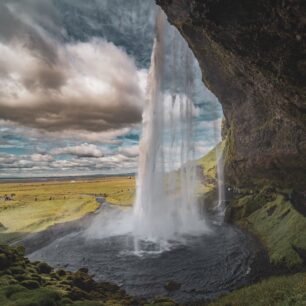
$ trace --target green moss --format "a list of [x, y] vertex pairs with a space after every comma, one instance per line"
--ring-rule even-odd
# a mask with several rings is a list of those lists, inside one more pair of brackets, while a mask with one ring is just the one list
[[[260, 236], [267, 246], [271, 262], [272, 263], [278, 265], [285, 265], [289, 268], [297, 268], [302, 264], [302, 260], [293, 248], [293, 245], [302, 249], [306, 250], [306, 218], [299, 213], [294, 209], [289, 201], [286, 201], [282, 195], [278, 195], [275, 200], [266, 204], [263, 208], [258, 210], [248, 217], [248, 220], [252, 223], [255, 230]], [[273, 212], [271, 215], [271, 209], [273, 206]]]
[[278, 306], [301, 305], [306, 305], [306, 273], [299, 273], [291, 276], [272, 277], [257, 284], [244, 288], [235, 291], [209, 304], [209, 306], [250, 306], [248, 305], [257, 306]]
[[144, 306], [173, 306], [177, 305], [174, 301], [168, 298], [156, 298], [153, 302], [149, 304], [145, 304]]
[[217, 167], [216, 165], [217, 161], [216, 160], [217, 150], [223, 150], [225, 145], [225, 144], [224, 140], [223, 142], [219, 143], [215, 148], [210, 151], [204, 156], [197, 161], [197, 166], [201, 169], [203, 180], [203, 181], [198, 191], [200, 193], [207, 193], [211, 191], [215, 188], [216, 184]]
[[30, 290], [19, 285], [11, 286], [0, 288], [0, 305], [13, 306], [53, 306], [57, 305], [60, 298], [59, 294], [55, 291], [49, 289], [43, 288], [34, 290]]
[[42, 262], [37, 265], [38, 272], [42, 273], [47, 274], [51, 273], [52, 269], [47, 263], [44, 263]]
[[231, 166], [235, 156], [236, 147], [235, 140], [235, 126], [234, 122], [232, 122], [230, 128], [228, 129], [226, 139], [224, 143], [224, 162], [225, 166]]
[[250, 229], [258, 236], [266, 247], [270, 258], [270, 262], [274, 265], [296, 270], [300, 268], [304, 262], [294, 248], [306, 250], [306, 218], [294, 209], [291, 203], [285, 199], [283, 195], [271, 192], [267, 192], [268, 189], [256, 194], [243, 196], [235, 200], [232, 204], [232, 218], [237, 221], [242, 225], [246, 225]]
[[60, 306], [64, 305], [95, 306], [126, 306], [143, 305], [139, 302], [135, 301], [116, 285], [108, 283], [96, 283], [89, 274], [87, 269], [83, 268], [76, 272], [72, 272], [61, 270], [56, 271], [51, 267], [44, 263], [40, 262], [31, 262], [23, 256], [20, 248], [16, 249], [5, 245], [0, 245], [0, 254], [4, 254], [8, 260], [8, 267], [0, 272], [0, 305], [11, 306]]
[[38, 282], [34, 280], [25, 280], [20, 283], [20, 284], [25, 287], [29, 289], [36, 289], [40, 287], [40, 286], [39, 282]]

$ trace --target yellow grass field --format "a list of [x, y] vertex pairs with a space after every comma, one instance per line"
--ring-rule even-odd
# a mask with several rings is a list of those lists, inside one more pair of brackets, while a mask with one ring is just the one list
[[[96, 200], [96, 196], [104, 196], [108, 202], [115, 204], [126, 205], [132, 205], [135, 192], [135, 177], [109, 177], [107, 178], [70, 181], [58, 181], [40, 182], [4, 183], [0, 184], [0, 241], [11, 241], [27, 233], [41, 231], [55, 224], [76, 220], [87, 214], [96, 210], [100, 205]], [[3, 200], [5, 195], [13, 198], [9, 201]]]
[[[100, 205], [96, 200], [97, 196], [105, 197], [107, 202], [117, 205], [126, 206], [131, 206], [134, 201], [135, 195], [135, 177], [104, 177], [106, 178], [88, 179], [80, 179], [73, 181], [48, 181], [38, 182], [0, 183], [0, 242], [11, 242], [23, 236], [28, 233], [36, 232], [44, 230], [53, 225], [60, 223], [77, 220], [89, 213], [96, 211]], [[205, 186], [201, 183], [198, 185], [197, 192], [198, 196], [211, 190], [214, 186], [214, 181], [216, 170], [216, 165], [215, 150], [213, 150], [204, 157], [197, 161], [197, 166], [200, 166], [206, 181]], [[12, 200], [4, 200], [5, 196], [12, 198]]]

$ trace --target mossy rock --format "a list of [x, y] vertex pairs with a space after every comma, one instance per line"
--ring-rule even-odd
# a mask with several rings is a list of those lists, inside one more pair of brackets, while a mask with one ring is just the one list
[[89, 270], [87, 269], [89, 268], [83, 267], [79, 269], [78, 272], [88, 274]]
[[2, 270], [8, 268], [10, 264], [10, 262], [6, 254], [2, 253], [1, 255], [0, 253], [0, 270]]
[[144, 304], [144, 306], [176, 306], [177, 304], [177, 303], [170, 299], [166, 298], [158, 298], [158, 299], [153, 301], [152, 303]]
[[25, 254], [25, 247], [21, 245], [18, 245], [15, 250], [15, 253], [19, 256], [24, 256]]
[[18, 282], [13, 276], [9, 275], [4, 275], [0, 277], [0, 287], [3, 287], [7, 286], [17, 284]]
[[61, 277], [65, 276], [67, 274], [65, 270], [61, 269], [60, 269], [56, 271], [56, 274]]
[[72, 284], [77, 287], [83, 290], [88, 291], [95, 289], [95, 283], [91, 277], [87, 274], [78, 271], [78, 272], [75, 273], [72, 280]]
[[14, 275], [14, 278], [19, 282], [25, 281], [29, 279], [29, 276], [25, 274], [16, 274], [18, 275]]
[[254, 194], [243, 195], [233, 200], [231, 204], [231, 219], [254, 233], [261, 241], [267, 249], [269, 257], [271, 263], [278, 268], [285, 269], [292, 271], [297, 271], [305, 264], [306, 258], [306, 243], [305, 234], [306, 236], [306, 218], [298, 212], [289, 200], [284, 195], [285, 192], [269, 188]]
[[89, 300], [91, 299], [89, 294], [83, 290], [77, 287], [72, 287], [72, 288], [68, 295], [69, 298], [74, 301], [79, 300]]
[[167, 291], [176, 291], [180, 289], [181, 288], [181, 284], [176, 282], [172, 280], [170, 281], [169, 281], [164, 285], [166, 286], [164, 286]]
[[50, 274], [52, 270], [52, 269], [47, 263], [41, 262], [37, 265], [37, 269], [39, 273], [48, 274]]
[[39, 282], [38, 282], [34, 280], [25, 280], [20, 283], [20, 284], [25, 287], [29, 289], [36, 289], [40, 287], [40, 286]]
[[62, 297], [61, 304], [64, 305], [69, 305], [73, 304], [73, 301], [70, 299], [66, 297], [64, 297], [63, 299]]
[[23, 267], [19, 266], [14, 266], [10, 267], [10, 270], [12, 274], [17, 275], [21, 275], [26, 273], [25, 269]]

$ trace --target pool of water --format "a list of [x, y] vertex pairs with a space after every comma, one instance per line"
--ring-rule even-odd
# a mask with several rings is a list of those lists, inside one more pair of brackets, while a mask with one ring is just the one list
[[[86, 226], [76, 227], [68, 233], [61, 231], [54, 232], [57, 236], [28, 255], [31, 260], [41, 260], [57, 267], [63, 267], [73, 271], [83, 267], [87, 267], [96, 280], [113, 282], [121, 286], [131, 295], [150, 299], [159, 296], [167, 296], [179, 302], [194, 301], [213, 298], [240, 286], [247, 284], [251, 281], [251, 265], [254, 260], [257, 247], [255, 241], [251, 237], [235, 227], [227, 224], [215, 224], [211, 222], [211, 233], [195, 237], [189, 236], [182, 237], [181, 241], [170, 241], [166, 250], [160, 251], [159, 246], [151, 242], [141, 242], [142, 252], [135, 252], [134, 238], [130, 234], [98, 238], [89, 238], [86, 234]], [[169, 281], [175, 281], [181, 285], [180, 289], [169, 293], [164, 286]], [[99, 213], [105, 213], [102, 208]], [[103, 223], [100, 230], [103, 231]], [[31, 239], [35, 239], [35, 235]]]

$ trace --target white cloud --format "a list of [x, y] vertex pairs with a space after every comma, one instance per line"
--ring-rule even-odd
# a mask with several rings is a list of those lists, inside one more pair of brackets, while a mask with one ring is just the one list
[[102, 157], [105, 155], [104, 154], [100, 148], [93, 144], [92, 144], [85, 143], [77, 146], [70, 146], [62, 148], [58, 148], [51, 150], [50, 154], [55, 155], [60, 155], [67, 154], [74, 155], [80, 157], [96, 157], [94, 158]]
[[1, 55], [0, 62], [0, 118], [18, 123], [22, 125], [54, 132], [62, 130], [99, 132], [114, 129], [120, 129], [140, 121], [144, 99], [143, 82], [143, 73], [138, 71], [132, 59], [122, 50], [110, 43], [96, 39], [89, 41], [63, 45], [53, 42], [53, 46], [56, 52], [56, 61], [51, 64], [27, 47], [21, 36], [17, 40], [0, 42], [0, 51]]
[[35, 162], [48, 162], [53, 160], [53, 157], [51, 155], [47, 154], [32, 154], [31, 156], [31, 160]]
[[120, 145], [121, 141], [116, 138], [122, 137], [128, 134], [135, 125], [119, 129], [113, 129], [105, 131], [97, 132], [93, 132], [81, 130], [48, 131], [30, 128], [24, 127], [19, 126], [18, 124], [11, 121], [0, 120], [0, 133], [2, 132], [9, 133], [13, 135], [23, 136], [27, 138], [41, 139], [45, 142], [59, 142], [62, 140], [67, 140], [82, 141], [98, 143], [103, 144], [115, 144]]

